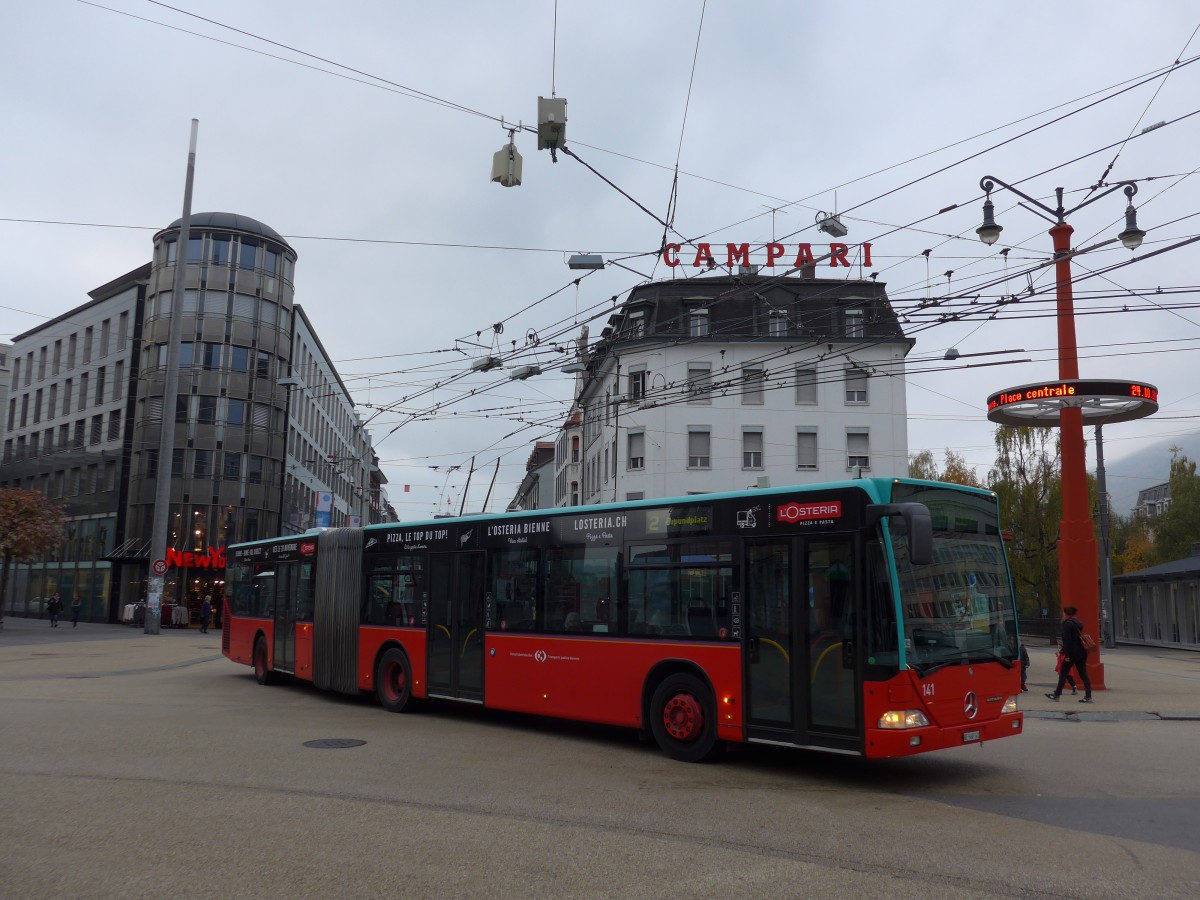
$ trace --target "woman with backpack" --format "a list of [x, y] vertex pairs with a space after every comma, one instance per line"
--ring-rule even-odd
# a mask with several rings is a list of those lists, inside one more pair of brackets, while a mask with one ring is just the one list
[[1079, 703], [1092, 703], [1092, 688], [1087, 668], [1087, 648], [1084, 640], [1092, 640], [1084, 634], [1082, 622], [1076, 617], [1077, 608], [1073, 606], [1063, 607], [1063, 613], [1061, 645], [1065, 659], [1061, 667], [1058, 682], [1054, 691], [1045, 695], [1057, 703], [1072, 669], [1075, 669], [1084, 685], [1085, 695]]

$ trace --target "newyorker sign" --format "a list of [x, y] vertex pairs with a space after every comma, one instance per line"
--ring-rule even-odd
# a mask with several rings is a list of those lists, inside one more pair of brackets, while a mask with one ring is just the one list
[[[795, 246], [795, 253], [784, 244], [772, 242], [761, 246], [765, 257], [763, 265], [773, 268], [777, 261], [791, 268], [811, 267], [828, 258], [830, 267], [843, 266], [849, 268], [855, 264], [871, 266], [871, 243], [853, 245], [861, 250], [861, 254], [855, 251], [853, 262], [850, 258], [852, 244], [830, 243], [827, 251], [818, 258], [814, 255], [812, 243], [801, 243]], [[673, 268], [685, 264], [695, 268], [723, 265], [728, 268], [738, 266], [751, 267], [751, 252], [749, 243], [716, 245], [716, 254], [724, 254], [724, 261], [717, 259], [711, 243], [698, 243], [694, 245], [694, 255], [690, 244], [686, 250], [683, 245], [671, 243], [665, 246], [660, 256], [666, 265]], [[686, 262], [690, 255], [691, 263]]]

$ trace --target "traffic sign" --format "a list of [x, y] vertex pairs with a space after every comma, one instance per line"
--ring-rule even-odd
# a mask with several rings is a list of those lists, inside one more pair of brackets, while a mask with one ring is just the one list
[[154, 574], [160, 576], [165, 575], [167, 568], [167, 564], [165, 559], [157, 559], [152, 564], [152, 570]]

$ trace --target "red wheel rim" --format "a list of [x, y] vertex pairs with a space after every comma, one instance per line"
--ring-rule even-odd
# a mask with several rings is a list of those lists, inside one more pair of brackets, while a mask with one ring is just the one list
[[684, 742], [692, 741], [699, 737], [704, 727], [703, 709], [695, 697], [689, 694], [678, 694], [667, 701], [663, 708], [663, 722], [666, 732], [677, 741]]
[[390, 701], [399, 700], [406, 688], [406, 677], [403, 666], [396, 662], [389, 664], [385, 672], [384, 687]]

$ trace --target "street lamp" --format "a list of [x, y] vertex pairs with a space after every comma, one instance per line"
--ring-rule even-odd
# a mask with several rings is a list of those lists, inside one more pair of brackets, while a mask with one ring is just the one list
[[[1061, 447], [1062, 514], [1058, 544], [1061, 597], [1063, 604], [1076, 606], [1085, 629], [1099, 635], [1098, 553], [1087, 490], [1086, 455], [1083, 433], [1083, 413], [1080, 406], [1064, 404], [1059, 411]], [[1125, 247], [1134, 251], [1141, 243], [1146, 233], [1138, 228], [1132, 200], [1138, 186], [1132, 181], [1121, 182], [1069, 209], [1063, 207], [1064, 188], [1056, 188], [1057, 207], [1053, 209], [995, 176], [987, 176], [979, 182], [986, 195], [983, 222], [976, 233], [987, 246], [998, 240], [1003, 227], [995, 222], [991, 191], [998, 185], [1018, 195], [1031, 206], [1021, 205], [1054, 224], [1049, 231], [1053, 244], [1056, 277], [1059, 378], [1065, 381], [1079, 379], [1078, 358], [1073, 307], [1070, 237], [1074, 231], [1065, 221], [1067, 216], [1121, 188], [1128, 198], [1125, 230], [1118, 236]], [[1088, 665], [1094, 687], [1104, 689], [1104, 671], [1098, 649], [1089, 655]]]

